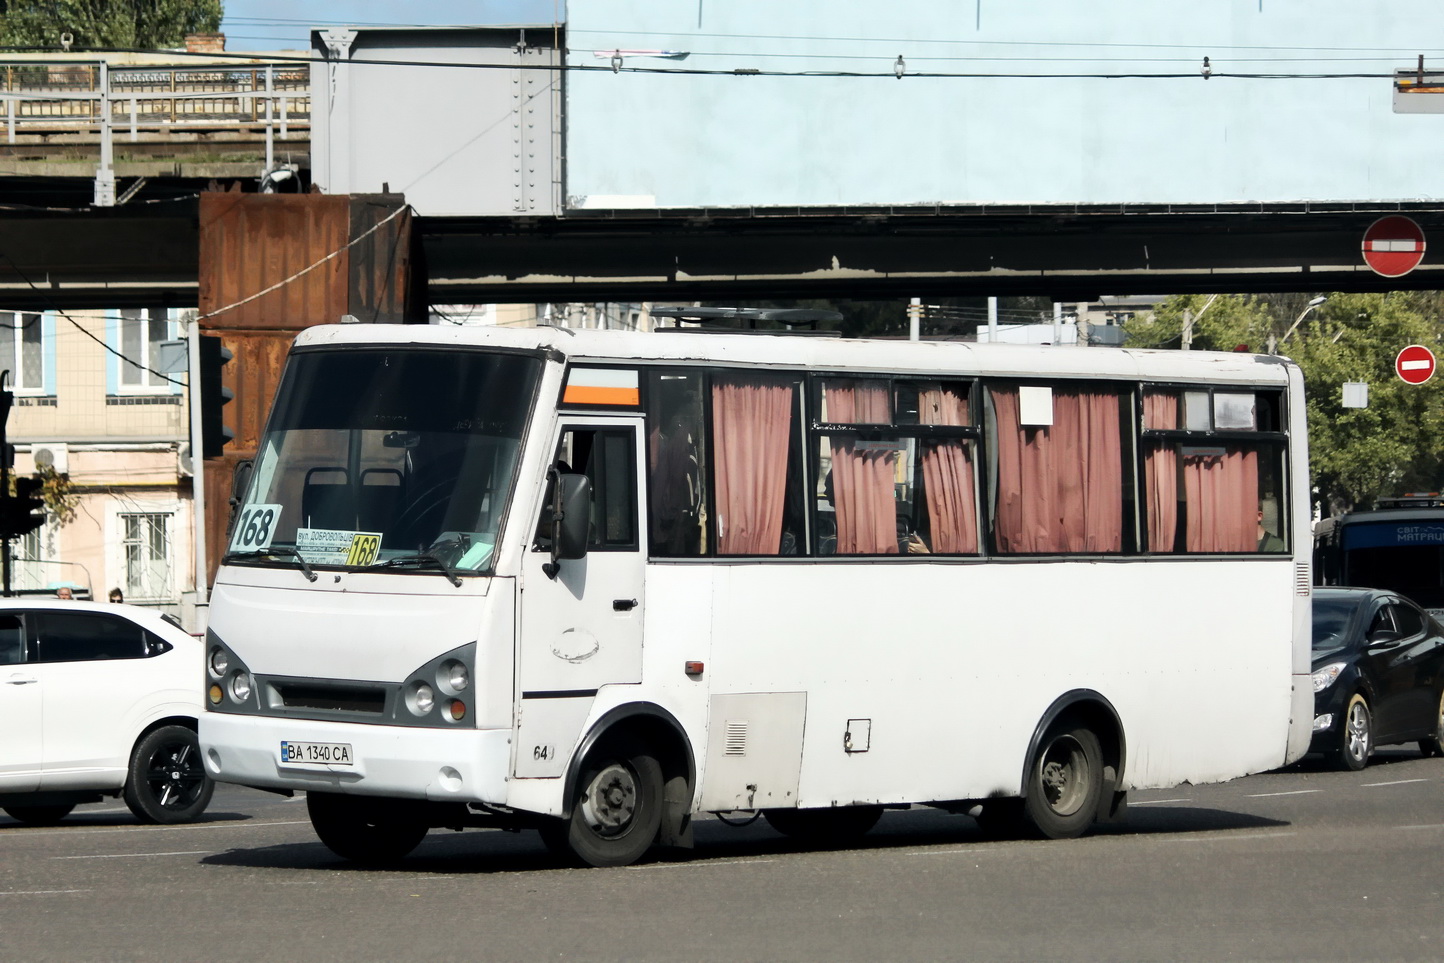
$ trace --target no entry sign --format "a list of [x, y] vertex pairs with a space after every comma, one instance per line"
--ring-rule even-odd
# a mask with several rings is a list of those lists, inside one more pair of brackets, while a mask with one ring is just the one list
[[1377, 219], [1365, 232], [1362, 245], [1363, 257], [1370, 268], [1383, 277], [1400, 277], [1410, 272], [1422, 261], [1426, 246], [1423, 232], [1419, 225], [1410, 218], [1400, 215], [1390, 215]]
[[1401, 379], [1407, 383], [1416, 385], [1425, 383], [1433, 376], [1436, 365], [1435, 358], [1430, 349], [1422, 345], [1410, 345], [1399, 352], [1395, 364], [1396, 372]]

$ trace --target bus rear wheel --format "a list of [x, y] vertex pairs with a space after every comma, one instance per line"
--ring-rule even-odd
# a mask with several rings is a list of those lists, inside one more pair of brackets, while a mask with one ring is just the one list
[[313, 792], [307, 793], [307, 808], [314, 830], [324, 845], [341, 858], [368, 865], [387, 865], [397, 862], [413, 851], [426, 835], [429, 827], [417, 808], [405, 801]]
[[595, 867], [627, 866], [638, 861], [650, 850], [661, 828], [664, 783], [662, 767], [649, 747], [631, 738], [614, 739], [593, 750], [581, 769], [570, 819], [560, 820], [542, 833], [550, 849], [566, 851], [585, 864]]
[[1041, 742], [1028, 776], [1023, 804], [1023, 817], [1028, 828], [1040, 836], [1051, 839], [1075, 838], [1088, 830], [1093, 823], [1099, 808], [1104, 779], [1101, 747], [1097, 737], [1089, 728], [1074, 724], [1061, 724], [1050, 730]]
[[764, 818], [773, 829], [786, 836], [810, 842], [825, 842], [833, 840], [850, 840], [864, 835], [874, 827], [882, 815], [883, 806], [850, 806], [844, 807], [801, 809], [773, 809], [764, 811]]

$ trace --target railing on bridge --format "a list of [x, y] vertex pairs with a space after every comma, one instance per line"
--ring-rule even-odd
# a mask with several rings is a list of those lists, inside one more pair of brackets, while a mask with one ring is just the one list
[[309, 130], [310, 110], [309, 71], [307, 65], [281, 64], [177, 66], [124, 66], [98, 62], [0, 62], [0, 98], [4, 101], [7, 142], [60, 133], [100, 134], [107, 118], [113, 128], [128, 129], [133, 141], [142, 133], [207, 129], [274, 130], [283, 140], [296, 128]]

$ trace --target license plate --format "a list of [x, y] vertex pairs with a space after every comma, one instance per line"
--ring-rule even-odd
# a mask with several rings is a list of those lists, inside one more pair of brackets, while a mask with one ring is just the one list
[[354, 762], [351, 744], [280, 741], [280, 762], [285, 763], [295, 763], [351, 766]]

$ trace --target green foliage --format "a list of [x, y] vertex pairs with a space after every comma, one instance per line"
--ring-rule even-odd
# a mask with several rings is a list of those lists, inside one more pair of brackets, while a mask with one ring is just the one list
[[223, 0], [0, 0], [0, 45], [60, 49], [60, 36], [68, 32], [73, 36], [73, 47], [82, 49], [153, 48], [175, 48], [183, 45], [187, 33], [218, 31], [223, 12]]
[[[73, 491], [68, 474], [57, 473], [54, 467], [36, 467], [35, 476], [41, 478], [42, 484], [37, 494], [44, 501], [46, 510], [54, 519], [58, 526], [63, 526], [76, 518], [79, 496]], [[8, 475], [10, 496], [16, 494], [16, 475]]]
[[[1271, 336], [1278, 342], [1277, 351], [1296, 360], [1305, 376], [1312, 480], [1318, 500], [1333, 512], [1371, 504], [1377, 496], [1444, 489], [1444, 394], [1439, 377], [1421, 386], [1406, 385], [1394, 372], [1394, 358], [1406, 344], [1424, 344], [1439, 353], [1444, 334], [1444, 294], [1437, 292], [1393, 292], [1385, 294], [1334, 294], [1323, 304], [1308, 311], [1309, 295], [1244, 296], [1220, 295], [1204, 310], [1208, 296], [1178, 296], [1161, 303], [1153, 316], [1136, 318], [1125, 325], [1128, 346], [1179, 347], [1184, 309], [1194, 314], [1194, 349], [1231, 350], [1240, 344], [1260, 353], [1266, 350]], [[1369, 384], [1369, 406], [1360, 410], [1342, 407], [1342, 386], [1346, 381]]]

